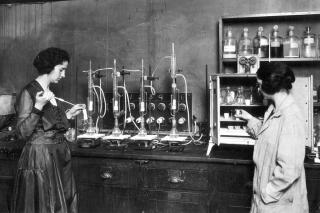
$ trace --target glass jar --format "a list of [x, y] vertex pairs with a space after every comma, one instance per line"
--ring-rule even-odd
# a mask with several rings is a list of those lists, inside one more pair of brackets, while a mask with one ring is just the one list
[[226, 87], [226, 94], [224, 103], [230, 105], [234, 103], [234, 92], [231, 91], [230, 87]]
[[248, 55], [253, 54], [253, 48], [252, 41], [249, 37], [248, 34], [248, 28], [244, 27], [246, 28], [243, 28], [243, 32], [242, 33], [239, 41], [238, 54], [241, 55]]
[[316, 57], [316, 45], [315, 34], [312, 34], [311, 31], [311, 27], [307, 26], [305, 31], [304, 34], [302, 41], [302, 57], [309, 58]]
[[282, 36], [281, 38], [278, 34], [278, 25], [274, 25], [272, 32], [272, 34], [270, 40], [270, 56], [273, 58], [279, 58], [283, 57], [283, 45]]
[[240, 87], [238, 87], [237, 90], [237, 95], [235, 99], [235, 103], [240, 105], [244, 105], [245, 104], [244, 89], [242, 86]]
[[236, 58], [236, 48], [237, 44], [236, 40], [233, 36], [232, 33], [232, 29], [229, 27], [228, 26], [225, 38], [223, 42], [223, 58]]
[[283, 44], [283, 51], [284, 57], [292, 58], [296, 57], [295, 58], [300, 56], [300, 39], [296, 36], [294, 34], [294, 26], [289, 26], [288, 31], [288, 36], [284, 39]]
[[263, 28], [261, 25], [258, 29], [257, 34], [254, 38], [253, 41], [253, 53], [258, 55], [261, 58], [265, 58], [269, 56], [269, 42], [267, 37], [263, 35]]

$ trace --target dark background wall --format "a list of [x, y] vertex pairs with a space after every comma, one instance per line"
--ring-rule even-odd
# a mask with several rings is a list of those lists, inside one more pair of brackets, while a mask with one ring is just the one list
[[[320, 10], [320, 2], [316, 0], [303, 1], [295, 0], [271, 0], [267, 1], [259, 0], [120, 0], [74, 0], [39, 4], [22, 4], [0, 5], [0, 87], [10, 88], [13, 92], [18, 92], [24, 85], [38, 75], [32, 65], [33, 58], [41, 50], [50, 46], [56, 46], [66, 49], [71, 55], [71, 62], [65, 79], [53, 87], [56, 95], [72, 102], [84, 102], [87, 94], [87, 79], [83, 70], [88, 70], [90, 61], [93, 69], [112, 66], [113, 59], [117, 60], [118, 68], [125, 67], [131, 69], [137, 69], [141, 67], [141, 61], [143, 57], [146, 68], [150, 65], [153, 70], [158, 67], [155, 75], [160, 76], [160, 80], [155, 83], [155, 89], [159, 92], [169, 92], [171, 79], [168, 72], [170, 61], [162, 57], [170, 55], [172, 42], [174, 41], [177, 57], [178, 68], [182, 69], [188, 81], [188, 91], [193, 93], [193, 113], [201, 121], [206, 121], [208, 117], [208, 110], [206, 106], [206, 64], [209, 74], [216, 73], [218, 68], [218, 32], [217, 23], [220, 16], [286, 12], [311, 11]], [[136, 73], [127, 78], [128, 92], [138, 92], [139, 85]], [[112, 87], [111, 74], [109, 71], [103, 79], [103, 89], [107, 92], [111, 92]], [[177, 86], [183, 90], [183, 81], [179, 78]]]

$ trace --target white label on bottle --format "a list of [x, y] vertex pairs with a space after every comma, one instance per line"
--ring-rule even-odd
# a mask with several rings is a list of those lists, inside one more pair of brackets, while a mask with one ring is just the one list
[[272, 41], [271, 43], [271, 47], [280, 47], [280, 42], [278, 41]]
[[307, 37], [309, 38], [304, 38], [304, 44], [313, 44], [314, 42], [314, 38]]
[[290, 48], [298, 48], [298, 46], [299, 48], [298, 43], [290, 43]]
[[261, 46], [265, 46], [268, 45], [268, 41], [263, 39], [264, 40], [260, 40], [260, 44]]
[[225, 46], [224, 47], [224, 52], [235, 52], [236, 50], [236, 49], [235, 45], [227, 45]]

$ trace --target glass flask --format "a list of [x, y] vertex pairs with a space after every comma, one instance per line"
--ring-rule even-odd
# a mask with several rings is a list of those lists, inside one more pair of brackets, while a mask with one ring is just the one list
[[282, 39], [278, 34], [278, 25], [274, 25], [272, 32], [272, 34], [270, 40], [270, 56], [273, 58], [279, 58], [283, 57], [283, 46]]
[[253, 51], [252, 40], [249, 38], [248, 33], [248, 28], [244, 27], [246, 28], [243, 28], [243, 33], [242, 31], [241, 37], [239, 41], [238, 54], [241, 55], [249, 55], [253, 53]]
[[288, 31], [288, 36], [284, 39], [283, 44], [283, 51], [284, 57], [299, 57], [300, 55], [300, 41], [298, 37], [294, 35], [294, 26], [289, 26]]
[[263, 28], [261, 25], [258, 29], [257, 34], [254, 38], [253, 41], [253, 53], [258, 55], [260, 58], [264, 58], [268, 57], [269, 53], [269, 44], [268, 39], [267, 37], [263, 35]]
[[225, 88], [221, 88], [220, 93], [220, 102], [221, 104], [225, 104], [226, 96], [226, 89]]
[[233, 95], [231, 90], [230, 87], [226, 87], [226, 94], [224, 103], [229, 105], [233, 104], [234, 100], [234, 95]]
[[316, 47], [315, 34], [312, 34], [311, 31], [311, 27], [307, 26], [302, 39], [302, 57], [308, 58], [312, 57], [316, 57]]
[[232, 34], [232, 30], [229, 26], [227, 29], [226, 36], [223, 42], [223, 58], [236, 58], [236, 50], [237, 42], [235, 38], [234, 38]]
[[240, 87], [238, 87], [237, 90], [237, 95], [235, 100], [236, 104], [243, 105], [245, 104], [244, 89], [242, 86]]

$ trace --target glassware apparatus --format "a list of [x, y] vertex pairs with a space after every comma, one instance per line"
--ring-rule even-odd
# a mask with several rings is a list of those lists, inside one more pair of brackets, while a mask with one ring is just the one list
[[234, 38], [232, 34], [232, 30], [229, 26], [227, 29], [226, 36], [223, 42], [223, 58], [236, 58], [236, 50], [237, 42], [235, 38]]
[[243, 33], [242, 31], [241, 37], [239, 41], [239, 45], [238, 52], [239, 55], [248, 55], [253, 54], [253, 48], [252, 41], [249, 37], [249, 35], [248, 28], [244, 27], [246, 28], [243, 28]]
[[302, 57], [309, 58], [316, 57], [316, 47], [315, 34], [312, 34], [311, 31], [311, 27], [307, 26], [305, 31], [304, 33], [302, 45]]
[[269, 56], [269, 44], [268, 39], [267, 37], [263, 35], [263, 28], [261, 25], [258, 29], [257, 34], [254, 38], [253, 41], [253, 53], [258, 55], [261, 58], [265, 58]]
[[289, 26], [288, 31], [288, 36], [284, 39], [283, 44], [283, 51], [284, 57], [288, 57], [292, 58], [295, 57], [295, 58], [300, 56], [300, 39], [296, 36], [294, 34], [294, 26]]
[[278, 34], [278, 25], [274, 25], [272, 32], [272, 35], [270, 39], [270, 56], [273, 58], [279, 58], [283, 57], [283, 42], [282, 44], [283, 39]]

